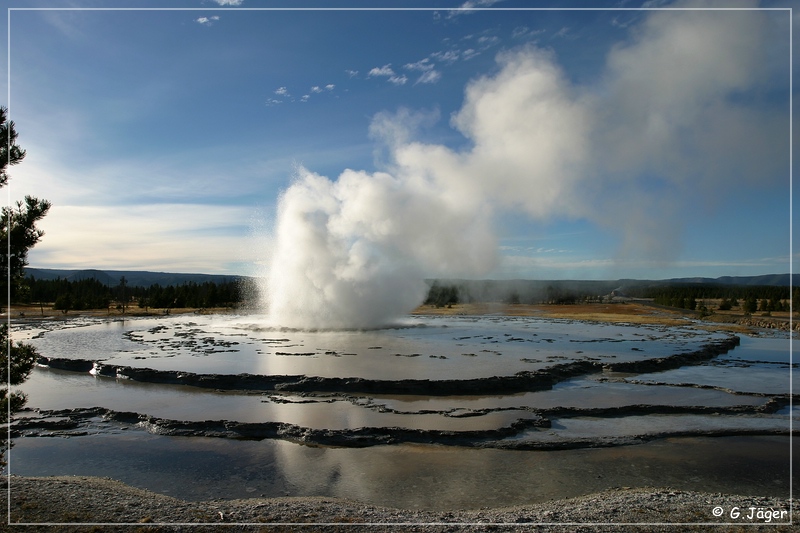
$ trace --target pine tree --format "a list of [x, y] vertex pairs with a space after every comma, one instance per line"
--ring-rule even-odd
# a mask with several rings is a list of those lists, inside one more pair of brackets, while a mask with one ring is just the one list
[[[24, 282], [23, 270], [27, 263], [27, 252], [43, 237], [43, 232], [36, 228], [36, 223], [45, 216], [50, 207], [50, 203], [27, 195], [24, 202], [18, 202], [14, 208], [3, 207], [0, 225], [0, 243], [7, 249], [0, 251], [0, 292], [8, 301], [10, 314], [10, 301], [15, 299], [23, 292]], [[0, 376], [2, 383], [0, 390], [0, 423], [7, 428], [10, 415], [24, 406], [26, 399], [25, 395], [18, 391], [9, 391], [9, 387], [19, 385], [26, 380], [33, 368], [38, 354], [32, 346], [13, 342], [10, 338], [7, 325], [1, 325], [0, 330], [0, 349], [3, 353], [0, 357]], [[0, 106], [0, 188], [8, 183], [7, 167], [21, 162], [27, 153], [16, 144], [17, 135], [13, 122], [7, 120], [7, 109]], [[3, 431], [0, 453], [0, 464], [8, 446], [8, 432]]]
[[0, 390], [0, 423], [4, 428], [1, 439], [3, 445], [0, 451], [0, 466], [5, 464], [3, 458], [8, 447], [8, 438], [7, 425], [11, 414], [21, 409], [25, 404], [27, 399], [25, 394], [19, 391], [9, 391], [7, 387], [20, 385], [27, 379], [35, 364], [38, 354], [32, 346], [18, 342], [14, 344], [9, 337], [7, 324], [3, 324], [0, 328], [0, 343], [3, 348], [0, 352], [0, 379], [4, 385]]
[[[11, 279], [10, 298], [16, 302], [24, 286], [24, 268], [27, 264], [27, 253], [45, 234], [35, 226], [48, 212], [50, 205], [48, 201], [26, 196], [24, 202], [17, 202], [14, 207], [3, 207], [0, 225], [0, 241], [5, 249], [0, 254], [0, 294], [9, 295], [8, 279]], [[7, 167], [21, 162], [27, 153], [16, 144], [17, 133], [13, 122], [7, 120], [7, 109], [0, 106], [0, 188], [8, 183]]]
[[745, 314], [751, 314], [757, 311], [757, 300], [755, 296], [751, 294], [745, 300], [743, 306], [743, 310]]

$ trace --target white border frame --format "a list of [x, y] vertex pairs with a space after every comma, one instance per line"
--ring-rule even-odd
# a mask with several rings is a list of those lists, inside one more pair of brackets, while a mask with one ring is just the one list
[[[57, 526], [61, 525], [80, 526], [289, 526], [309, 527], [314, 526], [414, 526], [418, 525], [437, 526], [512, 526], [520, 527], [541, 526], [701, 526], [793, 525], [792, 503], [793, 457], [792, 449], [793, 437], [793, 382], [792, 378], [793, 354], [793, 306], [791, 290], [793, 281], [793, 132], [793, 7], [756, 8], [742, 7], [685, 8], [665, 7], [654, 8], [596, 7], [573, 8], [567, 7], [548, 7], [502, 8], [482, 7], [466, 8], [399, 7], [369, 8], [340, 7], [304, 8], [273, 7], [251, 8], [242, 7], [182, 8], [175, 7], [155, 8], [135, 8], [131, 7], [111, 8], [40, 8], [22, 8], [8, 7], [7, 12], [7, 95], [8, 120], [11, 120], [12, 101], [11, 94], [11, 12], [17, 11], [229, 11], [446, 11], [634, 11], [784, 11], [789, 13], [789, 261], [790, 287], [789, 346], [790, 354], [789, 383], [789, 522], [758, 523], [748, 524], [732, 522], [695, 522], [687, 523], [655, 522], [573, 522], [509, 523], [481, 522], [477, 523], [443, 522], [428, 523], [418, 522], [330, 523], [306, 522], [244, 523], [234, 522], [147, 523], [39, 523], [11, 522], [11, 482], [10, 423], [11, 417], [10, 402], [8, 406], [7, 449], [6, 447], [8, 504], [7, 515], [7, 526]], [[5, 348], [8, 352], [11, 343], [10, 268], [7, 273], [8, 278], [7, 309], [8, 342]], [[8, 183], [6, 206], [11, 208], [11, 189]], [[10, 231], [7, 239], [6, 254], [10, 256]], [[8, 362], [8, 375], [10, 380], [10, 356]], [[6, 385], [10, 393], [10, 381]]]

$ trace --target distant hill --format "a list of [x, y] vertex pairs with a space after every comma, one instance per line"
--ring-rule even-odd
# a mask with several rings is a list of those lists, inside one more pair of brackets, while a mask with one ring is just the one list
[[[658, 285], [693, 284], [713, 284], [751, 286], [790, 286], [790, 274], [770, 274], [770, 275], [709, 278], [701, 277], [654, 280], [621, 279], [615, 280], [436, 280], [441, 284], [459, 284], [478, 300], [488, 299], [513, 292], [523, 296], [543, 293], [548, 289], [566, 289], [603, 294], [616, 290], [630, 290], [635, 288]], [[108, 286], [117, 286], [121, 277], [125, 277], [129, 286], [148, 287], [155, 284], [163, 286], [184, 284], [190, 282], [203, 283], [208, 281], [218, 283], [250, 278], [245, 276], [155, 272], [145, 271], [125, 271], [90, 269], [80, 270], [25, 268], [26, 275], [42, 280], [50, 280], [60, 278], [72, 281], [93, 278]], [[800, 286], [800, 274], [793, 274], [791, 285]]]
[[676, 278], [664, 281], [674, 283], [690, 283], [713, 284], [735, 285], [750, 286], [777, 286], [800, 285], [800, 274], [792, 274], [790, 284], [790, 274], [775, 274], [755, 276], [736, 276], [738, 277], [725, 276], [717, 278]]
[[108, 286], [114, 286], [118, 285], [122, 276], [126, 278], [129, 287], [149, 287], [156, 284], [163, 286], [178, 285], [191, 282], [198, 283], [210, 282], [219, 283], [232, 281], [247, 278], [243, 276], [156, 272], [142, 271], [124, 271], [91, 269], [79, 270], [25, 268], [25, 276], [32, 276], [36, 279], [43, 280], [65, 279], [71, 281], [76, 281], [93, 278]]
[[[606, 295], [613, 291], [617, 294], [631, 294], [640, 293], [645, 289], [683, 285], [771, 286], [789, 286], [790, 274], [773, 274], [773, 275], [709, 278], [702, 277], [690, 278], [677, 278], [661, 280], [630, 279], [608, 280], [476, 280], [448, 279], [428, 280], [429, 285], [436, 283], [442, 286], [454, 285], [458, 287], [460, 296], [473, 301], [506, 301], [510, 299], [517, 299], [522, 302], [550, 299], [557, 300], [561, 297], [576, 293], [583, 294]], [[800, 274], [794, 274], [792, 286], [800, 286]]]

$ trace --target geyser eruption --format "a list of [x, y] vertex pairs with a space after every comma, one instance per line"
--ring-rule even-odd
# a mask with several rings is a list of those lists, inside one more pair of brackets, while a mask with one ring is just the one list
[[426, 121], [405, 110], [377, 115], [370, 130], [387, 145], [390, 158], [385, 172], [370, 173], [346, 170], [335, 181], [300, 168], [279, 202], [270, 267], [262, 297], [275, 325], [299, 328], [363, 328], [384, 326], [424, 301], [427, 277], [483, 277], [496, 265], [497, 241], [492, 226], [494, 214], [512, 209], [544, 222], [560, 218], [583, 219], [619, 234], [618, 258], [655, 262], [676, 256], [686, 219], [726, 190], [728, 182], [754, 186], [782, 177], [788, 151], [782, 100], [764, 106], [764, 99], [742, 97], [763, 92], [783, 69], [767, 51], [777, 23], [762, 12], [665, 11], [648, 13], [629, 40], [611, 48], [603, 71], [592, 80], [577, 85], [560, 68], [553, 53], [530, 46], [498, 54], [498, 72], [475, 79], [466, 86], [463, 107], [451, 117], [451, 124], [470, 144], [462, 150], [414, 141], [413, 129]]
[[369, 328], [389, 325], [392, 320], [411, 310], [423, 301], [427, 291], [425, 276], [454, 272], [474, 273], [487, 271], [493, 263], [496, 246], [486, 215], [477, 207], [453, 203], [429, 182], [398, 178], [385, 173], [370, 174], [346, 169], [335, 182], [299, 167], [294, 182], [279, 199], [274, 250], [265, 293], [269, 313], [275, 323], [285, 327], [302, 328]]

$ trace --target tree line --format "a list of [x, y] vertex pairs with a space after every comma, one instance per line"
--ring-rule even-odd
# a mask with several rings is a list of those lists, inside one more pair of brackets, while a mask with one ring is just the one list
[[[718, 309], [728, 310], [741, 305], [743, 311], [748, 313], [789, 311], [791, 298], [800, 301], [800, 287], [776, 286], [757, 286], [710, 284], [673, 284], [665, 285], [633, 286], [625, 289], [625, 296], [652, 299], [655, 304], [692, 310], [704, 310], [707, 300], [719, 300]], [[478, 301], [500, 301], [513, 304], [523, 303], [536, 304], [560, 304], [591, 303], [606, 301], [608, 294], [600, 295], [586, 287], [571, 287], [567, 285], [551, 284], [529, 291], [523, 295], [516, 289], [475, 297], [467, 287], [461, 284], [433, 282], [430, 287], [424, 304], [442, 307], [460, 303], [468, 303]]]
[[117, 286], [111, 287], [93, 278], [78, 280], [69, 280], [60, 278], [53, 280], [41, 280], [30, 276], [25, 279], [25, 290], [19, 299], [21, 303], [36, 304], [52, 304], [55, 309], [63, 311], [107, 308], [113, 305], [128, 305], [134, 301], [140, 308], [149, 309], [234, 307], [243, 301], [245, 292], [239, 279], [217, 283], [209, 281], [201, 283], [187, 282], [180, 285], [162, 286], [155, 284], [148, 287], [128, 286], [123, 277]]
[[703, 284], [691, 285], [676, 285], [644, 288], [631, 292], [631, 296], [647, 298], [652, 298], [655, 304], [694, 310], [702, 305], [705, 300], [720, 300], [719, 310], [729, 310], [734, 307], [741, 305], [744, 312], [753, 313], [757, 312], [790, 311], [790, 300], [800, 298], [800, 287], [776, 286], [754, 286]]
[[511, 304], [574, 304], [580, 302], [590, 302], [597, 301], [602, 297], [593, 292], [583, 289], [573, 289], [556, 284], [552, 284], [542, 287], [525, 291], [514, 287], [506, 287], [496, 290], [474, 291], [464, 284], [441, 283], [435, 279], [430, 286], [423, 305], [432, 305], [436, 307], [443, 307], [461, 303], [488, 302], [499, 302]]

